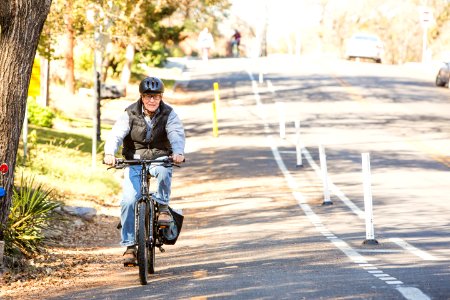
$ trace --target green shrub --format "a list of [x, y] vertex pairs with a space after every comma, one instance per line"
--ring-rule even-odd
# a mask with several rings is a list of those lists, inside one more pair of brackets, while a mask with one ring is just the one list
[[52, 199], [52, 191], [44, 188], [42, 184], [35, 184], [33, 178], [25, 179], [22, 175], [20, 187], [15, 189], [13, 194], [11, 211], [7, 222], [5, 232], [5, 253], [12, 254], [19, 252], [27, 257], [31, 257], [38, 253], [44, 238], [42, 230], [47, 228], [49, 220], [52, 218], [52, 211], [61, 205]]
[[185, 55], [184, 51], [180, 48], [182, 47], [177, 46], [173, 46], [173, 47], [169, 49], [169, 55], [173, 57], [184, 57]]
[[164, 46], [161, 42], [156, 42], [152, 44], [151, 48], [140, 52], [136, 53], [134, 60], [135, 63], [132, 65], [138, 65], [136, 64], [142, 63], [152, 67], [163, 67], [165, 62], [166, 62], [168, 55], [168, 54]]
[[28, 105], [28, 121], [32, 124], [43, 127], [52, 128], [53, 124], [53, 121], [55, 117], [55, 113], [49, 108], [47, 107], [43, 107], [38, 104], [34, 98], [29, 98]]

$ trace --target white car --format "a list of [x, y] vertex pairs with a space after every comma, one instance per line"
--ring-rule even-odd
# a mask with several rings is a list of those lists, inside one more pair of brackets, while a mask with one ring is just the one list
[[382, 62], [384, 51], [384, 47], [382, 41], [375, 35], [363, 33], [359, 33], [354, 35], [349, 39], [347, 41], [346, 52], [345, 57], [350, 60], [360, 58], [373, 60], [378, 63]]

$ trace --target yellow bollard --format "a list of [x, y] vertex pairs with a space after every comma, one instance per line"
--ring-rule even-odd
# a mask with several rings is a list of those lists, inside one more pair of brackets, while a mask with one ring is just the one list
[[213, 135], [214, 137], [218, 137], [218, 124], [217, 115], [216, 102], [214, 101], [212, 102], [213, 116]]
[[216, 109], [218, 112], [219, 108], [220, 96], [219, 90], [219, 86], [218, 82], [214, 82], [213, 86], [214, 88], [214, 93], [216, 105]]
[[217, 117], [219, 108], [220, 99], [219, 88], [219, 84], [218, 82], [214, 82], [213, 86], [214, 90], [214, 101], [212, 102], [213, 108], [213, 135], [214, 137], [218, 137], [218, 121]]

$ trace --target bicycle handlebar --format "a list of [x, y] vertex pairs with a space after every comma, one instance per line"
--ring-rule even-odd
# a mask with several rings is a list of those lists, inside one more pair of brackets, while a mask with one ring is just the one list
[[158, 164], [164, 166], [173, 166], [180, 167], [179, 165], [174, 163], [172, 157], [168, 157], [170, 158], [162, 159], [126, 159], [116, 158], [115, 165], [108, 168], [108, 170], [112, 168], [118, 169], [122, 169], [128, 166], [135, 165], [144, 165]]

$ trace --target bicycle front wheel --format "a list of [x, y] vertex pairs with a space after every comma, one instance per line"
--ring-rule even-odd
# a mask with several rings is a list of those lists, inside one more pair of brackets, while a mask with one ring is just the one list
[[151, 201], [150, 203], [149, 214], [147, 214], [149, 220], [148, 224], [150, 225], [149, 232], [152, 232], [152, 241], [150, 245], [148, 245], [148, 271], [151, 275], [155, 273], [155, 246], [156, 242], [155, 215], [155, 208], [153, 202]]
[[147, 242], [149, 229], [147, 225], [148, 224], [148, 213], [147, 202], [143, 201], [138, 203], [138, 209], [138, 253], [137, 257], [139, 269], [139, 273], [140, 281], [142, 285], [146, 285], [148, 276], [148, 268], [147, 264], [149, 256]]

